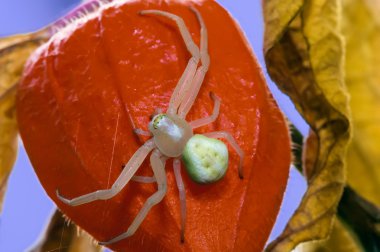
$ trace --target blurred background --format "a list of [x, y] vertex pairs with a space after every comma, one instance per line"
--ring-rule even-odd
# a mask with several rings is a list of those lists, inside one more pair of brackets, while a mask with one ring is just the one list
[[[20, 140], [19, 154], [16, 164], [9, 180], [2, 213], [0, 213], [0, 251], [9, 252], [15, 252], [28, 251], [39, 238], [48, 222], [55, 208], [54, 204], [48, 197], [39, 183]], [[0, 0], [0, 38], [14, 34], [35, 31], [62, 17], [75, 7], [79, 5], [81, 1], [77, 0]], [[262, 49], [263, 35], [263, 20], [261, 10], [261, 0], [218, 0], [220, 4], [225, 7], [240, 24], [248, 39], [261, 65], [265, 69]], [[292, 168], [284, 201], [277, 221], [271, 235], [270, 240], [276, 237], [281, 232], [289, 218], [299, 203], [307, 185], [300, 174]], [[270, 80], [264, 70], [270, 88], [279, 106], [292, 123], [306, 136], [309, 128], [296, 111], [292, 104], [276, 87]], [[60, 247], [53, 251], [60, 251]]]

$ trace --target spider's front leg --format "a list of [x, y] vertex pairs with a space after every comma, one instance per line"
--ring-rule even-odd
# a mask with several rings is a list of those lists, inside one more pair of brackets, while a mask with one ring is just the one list
[[[207, 72], [209, 64], [209, 58], [207, 46], [207, 39], [208, 41], [207, 31], [206, 27], [199, 11], [192, 7], [190, 9], [195, 13], [199, 22], [201, 26], [201, 51], [198, 47], [194, 42], [189, 31], [186, 26], [182, 18], [178, 16], [168, 12], [157, 10], [144, 10], [139, 13], [143, 15], [148, 14], [152, 14], [166, 17], [171, 19], [175, 21], [180, 31], [182, 37], [188, 50], [192, 56], [187, 65], [179, 81], [176, 86], [169, 103], [168, 114], [176, 114], [180, 104], [187, 100], [188, 94], [194, 92], [198, 93], [199, 87], [193, 87], [194, 81], [193, 79], [196, 78], [199, 80], [201, 76], [201, 72], [205, 74]], [[199, 60], [203, 63], [199, 70], [198, 77], [196, 73]], [[197, 84], [200, 81], [196, 81]], [[203, 76], [201, 79], [203, 80]]]
[[184, 90], [180, 106], [178, 109], [178, 113], [181, 118], [185, 118], [187, 114], [190, 110], [195, 101], [205, 77], [206, 74], [209, 68], [210, 62], [210, 58], [208, 52], [208, 35], [206, 26], [201, 15], [195, 8], [190, 8], [196, 15], [198, 19], [201, 26], [200, 52], [202, 65], [198, 68], [194, 76], [194, 77], [189, 85], [190, 89]]
[[91, 202], [97, 200], [106, 200], [113, 197], [121, 191], [125, 185], [129, 182], [148, 154], [154, 149], [155, 145], [153, 140], [149, 140], [142, 146], [137, 150], [126, 165], [122, 172], [112, 186], [111, 189], [100, 190], [71, 199], [68, 199], [60, 195], [58, 188], [56, 192], [58, 198], [65, 203], [72, 206], [75, 206]]
[[188, 50], [192, 56], [187, 65], [175, 88], [170, 100], [168, 109], [167, 114], [176, 114], [179, 104], [181, 101], [181, 95], [184, 91], [185, 88], [189, 89], [188, 87], [192, 80], [196, 71], [200, 58], [200, 54], [199, 49], [192, 39], [191, 35], [186, 26], [182, 18], [178, 16], [171, 13], [159, 10], [144, 10], [139, 13], [141, 15], [152, 14], [166, 17], [175, 21], [178, 27], [182, 37]]
[[145, 218], [151, 208], [162, 200], [166, 193], [167, 189], [167, 183], [165, 169], [165, 165], [166, 159], [162, 159], [162, 155], [157, 148], [152, 154], [150, 158], [151, 165], [157, 182], [158, 187], [158, 191], [148, 198], [140, 211], [135, 218], [130, 226], [126, 232], [106, 242], [100, 242], [99, 245], [106, 245], [111, 244], [126, 238], [134, 234], [142, 222]]

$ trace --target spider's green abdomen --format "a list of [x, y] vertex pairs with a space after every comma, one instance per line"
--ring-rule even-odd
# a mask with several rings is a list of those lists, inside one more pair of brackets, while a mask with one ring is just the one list
[[201, 135], [195, 135], [189, 139], [185, 146], [182, 156], [187, 171], [190, 176], [195, 182], [204, 184], [209, 183], [215, 182], [221, 179], [225, 174], [227, 170], [228, 164], [228, 150], [226, 146], [222, 141]]

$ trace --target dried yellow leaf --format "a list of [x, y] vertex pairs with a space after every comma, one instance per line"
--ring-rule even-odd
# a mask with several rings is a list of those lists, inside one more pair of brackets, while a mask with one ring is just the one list
[[313, 242], [302, 244], [300, 247], [300, 251], [305, 252], [331, 252], [329, 251], [338, 252], [358, 252], [363, 251], [363, 248], [359, 246], [359, 242], [355, 240], [355, 235], [354, 237], [338, 219], [334, 224], [329, 239], [327, 240]]
[[[349, 146], [347, 158], [347, 179], [348, 183], [355, 191], [368, 200], [380, 207], [380, 111], [380, 73], [379, 69], [380, 63], [380, 15], [380, 0], [343, 0], [343, 17], [342, 28], [346, 43], [346, 50], [345, 78], [347, 87], [350, 94], [350, 106], [352, 111], [353, 131], [353, 140]], [[339, 227], [335, 226], [329, 239], [320, 243], [312, 243], [307, 245], [307, 251], [362, 251], [355, 239], [349, 232], [345, 231], [343, 226]], [[363, 233], [362, 236], [370, 236], [370, 234]], [[364, 244], [368, 248], [372, 244]]]
[[292, 100], [313, 131], [306, 145], [306, 174], [308, 182], [308, 189], [300, 205], [288, 223], [283, 233], [267, 247], [267, 251], [290, 251], [297, 245], [302, 242], [318, 239], [324, 239], [328, 237], [333, 221], [337, 206], [345, 184], [345, 166], [344, 162], [348, 143], [350, 138], [350, 116], [347, 93], [345, 89], [343, 72], [343, 44], [340, 32], [340, 0], [330, 0], [296, 1], [290, 0], [263, 0], [265, 25], [265, 58], [269, 74], [276, 83]]
[[380, 0], [343, 0], [343, 32], [346, 38], [346, 83], [351, 97], [350, 104], [352, 111], [354, 131], [354, 137], [348, 151], [348, 171], [347, 175], [348, 183], [363, 197], [380, 207], [380, 15]]
[[8, 178], [11, 170], [15, 161], [17, 153], [17, 128], [15, 110], [15, 91], [8, 93], [1, 98], [0, 103], [0, 213], [2, 208], [2, 204], [4, 197]]
[[47, 40], [47, 35], [45, 31], [41, 31], [33, 34], [21, 35], [0, 39], [0, 213], [1, 211], [3, 198], [5, 193], [7, 181], [17, 155], [17, 126], [15, 112], [15, 100], [16, 86], [21, 76], [24, 65], [29, 56], [42, 42]]
[[74, 223], [70, 223], [62, 214], [62, 213], [56, 210], [52, 217], [43, 237], [37, 245], [30, 251], [33, 252], [56, 251], [79, 252], [99, 252], [103, 251], [102, 247], [96, 244], [94, 240], [90, 235], [79, 229]]

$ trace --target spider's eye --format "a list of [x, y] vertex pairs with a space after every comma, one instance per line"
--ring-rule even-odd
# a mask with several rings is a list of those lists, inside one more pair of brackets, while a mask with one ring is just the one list
[[161, 120], [165, 117], [167, 116], [164, 114], [159, 114], [154, 117], [152, 122], [153, 126], [154, 129], [158, 129], [159, 128], [159, 124]]

